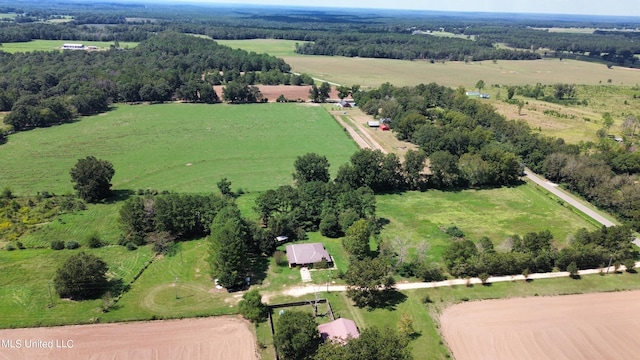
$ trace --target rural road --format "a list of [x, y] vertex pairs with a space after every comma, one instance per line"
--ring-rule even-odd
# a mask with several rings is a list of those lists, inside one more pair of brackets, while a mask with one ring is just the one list
[[[579, 202], [579, 201], [569, 194], [558, 189], [558, 185], [549, 181], [545, 180], [538, 175], [526, 168], [525, 168], [524, 172], [528, 178], [548, 191], [593, 219], [599, 223], [607, 227], [615, 226], [616, 224]], [[636, 238], [631, 242], [640, 247], [640, 238]]]
[[[468, 280], [471, 284], [482, 284], [481, 279], [477, 278], [463, 279], [459, 278], [435, 282], [415, 282], [397, 283], [394, 287], [398, 290], [407, 290], [444, 287], [459, 285], [466, 285]], [[290, 288], [279, 292], [281, 294], [296, 297], [323, 291], [334, 292], [343, 292], [347, 290], [346, 285], [328, 285], [330, 286], [315, 284], [317, 285], [310, 285]], [[570, 272], [562, 272], [534, 273], [529, 275], [527, 279], [546, 279], [568, 277]], [[489, 283], [519, 281], [525, 281], [524, 275], [510, 275], [508, 276], [499, 276], [491, 277], [486, 281]], [[601, 270], [605, 273], [614, 272], [615, 270], [614, 265], [609, 267], [601, 269], [587, 269], [578, 271], [580, 275], [587, 275], [598, 274]], [[627, 270], [623, 265], [617, 271], [622, 271]], [[640, 267], [640, 262], [636, 262], [635, 268]]]

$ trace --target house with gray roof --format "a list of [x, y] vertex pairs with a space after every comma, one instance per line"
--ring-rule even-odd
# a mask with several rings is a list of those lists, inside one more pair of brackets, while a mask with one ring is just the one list
[[305, 244], [291, 244], [286, 246], [286, 253], [290, 267], [301, 266], [308, 266], [312, 264], [317, 263], [324, 259], [327, 263], [332, 263], [332, 258], [321, 243], [309, 243]]

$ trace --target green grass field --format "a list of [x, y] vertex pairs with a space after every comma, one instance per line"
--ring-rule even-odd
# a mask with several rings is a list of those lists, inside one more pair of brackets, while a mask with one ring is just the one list
[[233, 189], [241, 188], [246, 191], [261, 191], [292, 182], [293, 163], [297, 157], [311, 151], [327, 156], [334, 174], [342, 163], [347, 162], [357, 146], [323, 108], [296, 104], [214, 105], [173, 103], [156, 105], [118, 106], [113, 111], [97, 116], [81, 118], [79, 122], [43, 129], [36, 129], [11, 135], [7, 143], [0, 147], [0, 160], [5, 170], [0, 173], [0, 184], [10, 187], [16, 194], [34, 194], [39, 191], [58, 193], [73, 192], [69, 171], [78, 159], [91, 155], [111, 161], [116, 172], [112, 182], [116, 190], [152, 189], [201, 193], [217, 191], [216, 182], [225, 176], [232, 182]]
[[302, 44], [306, 42], [302, 41], [286, 40], [274, 39], [254, 39], [250, 40], [214, 40], [218, 43], [236, 49], [242, 49], [250, 52], [252, 51], [258, 53], [267, 53], [273, 56], [280, 57], [288, 56], [292, 57], [305, 56], [295, 53], [295, 44], [297, 43]]
[[[10, 53], [38, 51], [49, 51], [60, 50], [64, 43], [81, 43], [87, 46], [97, 46], [99, 50], [105, 49], [109, 49], [109, 47], [115, 43], [111, 42], [87, 41], [56, 40], [31, 40], [33, 41], [25, 42], [2, 43], [0, 50]], [[138, 43], [134, 42], [120, 42], [120, 47], [127, 49], [136, 47]]]
[[[63, 250], [57, 251], [41, 249], [43, 250], [34, 250], [0, 251], [0, 313], [0, 328], [17, 327], [46, 326], [92, 322], [103, 314], [100, 309], [103, 304], [102, 299], [81, 301], [81, 302], [62, 300], [56, 295], [52, 282], [57, 268], [71, 255], [81, 250]], [[121, 278], [126, 283], [130, 282], [138, 271], [151, 259], [151, 253], [149, 248], [141, 248], [135, 251], [131, 252], [120, 246], [113, 246], [97, 249], [85, 249], [83, 250], [100, 257], [109, 265], [111, 275], [117, 278]]]
[[450, 237], [441, 230], [454, 225], [461, 229], [470, 240], [477, 241], [483, 236], [487, 236], [498, 246], [513, 234], [523, 235], [529, 232], [536, 232], [549, 229], [553, 235], [557, 245], [564, 245], [569, 234], [580, 228], [595, 229], [593, 225], [567, 208], [560, 206], [557, 201], [528, 184], [515, 187], [507, 187], [485, 190], [467, 190], [447, 192], [434, 190], [377, 196], [377, 216], [390, 220], [381, 232], [381, 237], [392, 242], [397, 238], [409, 240], [410, 246], [416, 247], [420, 242], [425, 241], [430, 245], [429, 255], [436, 261], [440, 261], [443, 252], [450, 242]]

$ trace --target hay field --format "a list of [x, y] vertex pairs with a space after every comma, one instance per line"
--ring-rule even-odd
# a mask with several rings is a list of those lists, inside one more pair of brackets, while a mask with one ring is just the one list
[[440, 318], [442, 333], [457, 360], [506, 359], [614, 359], [635, 358], [640, 351], [640, 345], [635, 336], [640, 330], [640, 311], [637, 311], [637, 301], [640, 291], [632, 292], [602, 293], [553, 297], [533, 297], [527, 298], [473, 302], [456, 305], [445, 310]]

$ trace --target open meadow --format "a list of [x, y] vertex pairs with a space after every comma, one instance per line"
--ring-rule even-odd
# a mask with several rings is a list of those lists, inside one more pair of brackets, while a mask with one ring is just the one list
[[441, 260], [442, 254], [451, 241], [449, 236], [443, 231], [448, 227], [456, 225], [471, 241], [477, 241], [484, 236], [489, 237], [498, 248], [510, 235], [517, 234], [521, 236], [527, 233], [549, 230], [554, 237], [556, 245], [563, 246], [567, 241], [569, 235], [582, 227], [595, 231], [595, 226], [568, 208], [563, 207], [556, 200], [539, 191], [534, 185], [524, 184], [520, 186], [481, 190], [442, 191], [432, 190], [424, 192], [410, 192], [377, 196], [377, 216], [390, 221], [382, 230], [380, 236], [392, 242], [399, 238], [409, 240], [410, 247], [415, 247], [423, 241], [429, 245], [430, 249], [428, 253], [435, 261]]
[[[38, 51], [47, 51], [60, 50], [65, 43], [81, 43], [87, 46], [94, 46], [98, 47], [98, 50], [106, 50], [113, 46], [115, 42], [87, 41], [50, 40], [33, 40], [28, 42], [8, 42], [2, 43], [0, 50], [10, 53]], [[138, 43], [134, 42], [120, 42], [119, 46], [125, 49], [128, 49], [136, 47]]]
[[334, 174], [342, 163], [346, 162], [357, 146], [323, 108], [296, 104], [214, 105], [173, 103], [153, 105], [119, 106], [105, 114], [82, 118], [75, 123], [18, 133], [10, 136], [8, 142], [0, 147], [0, 161], [6, 171], [0, 172], [0, 183], [11, 188], [18, 196], [44, 191], [59, 193], [73, 192], [69, 171], [78, 159], [91, 155], [111, 161], [114, 165], [115, 175], [112, 181], [115, 190], [149, 189], [204, 193], [217, 191], [216, 182], [225, 177], [232, 181], [234, 189], [241, 188], [245, 191], [261, 191], [292, 182], [291, 174], [296, 157], [311, 151], [325, 155], [332, 165], [331, 170]]

